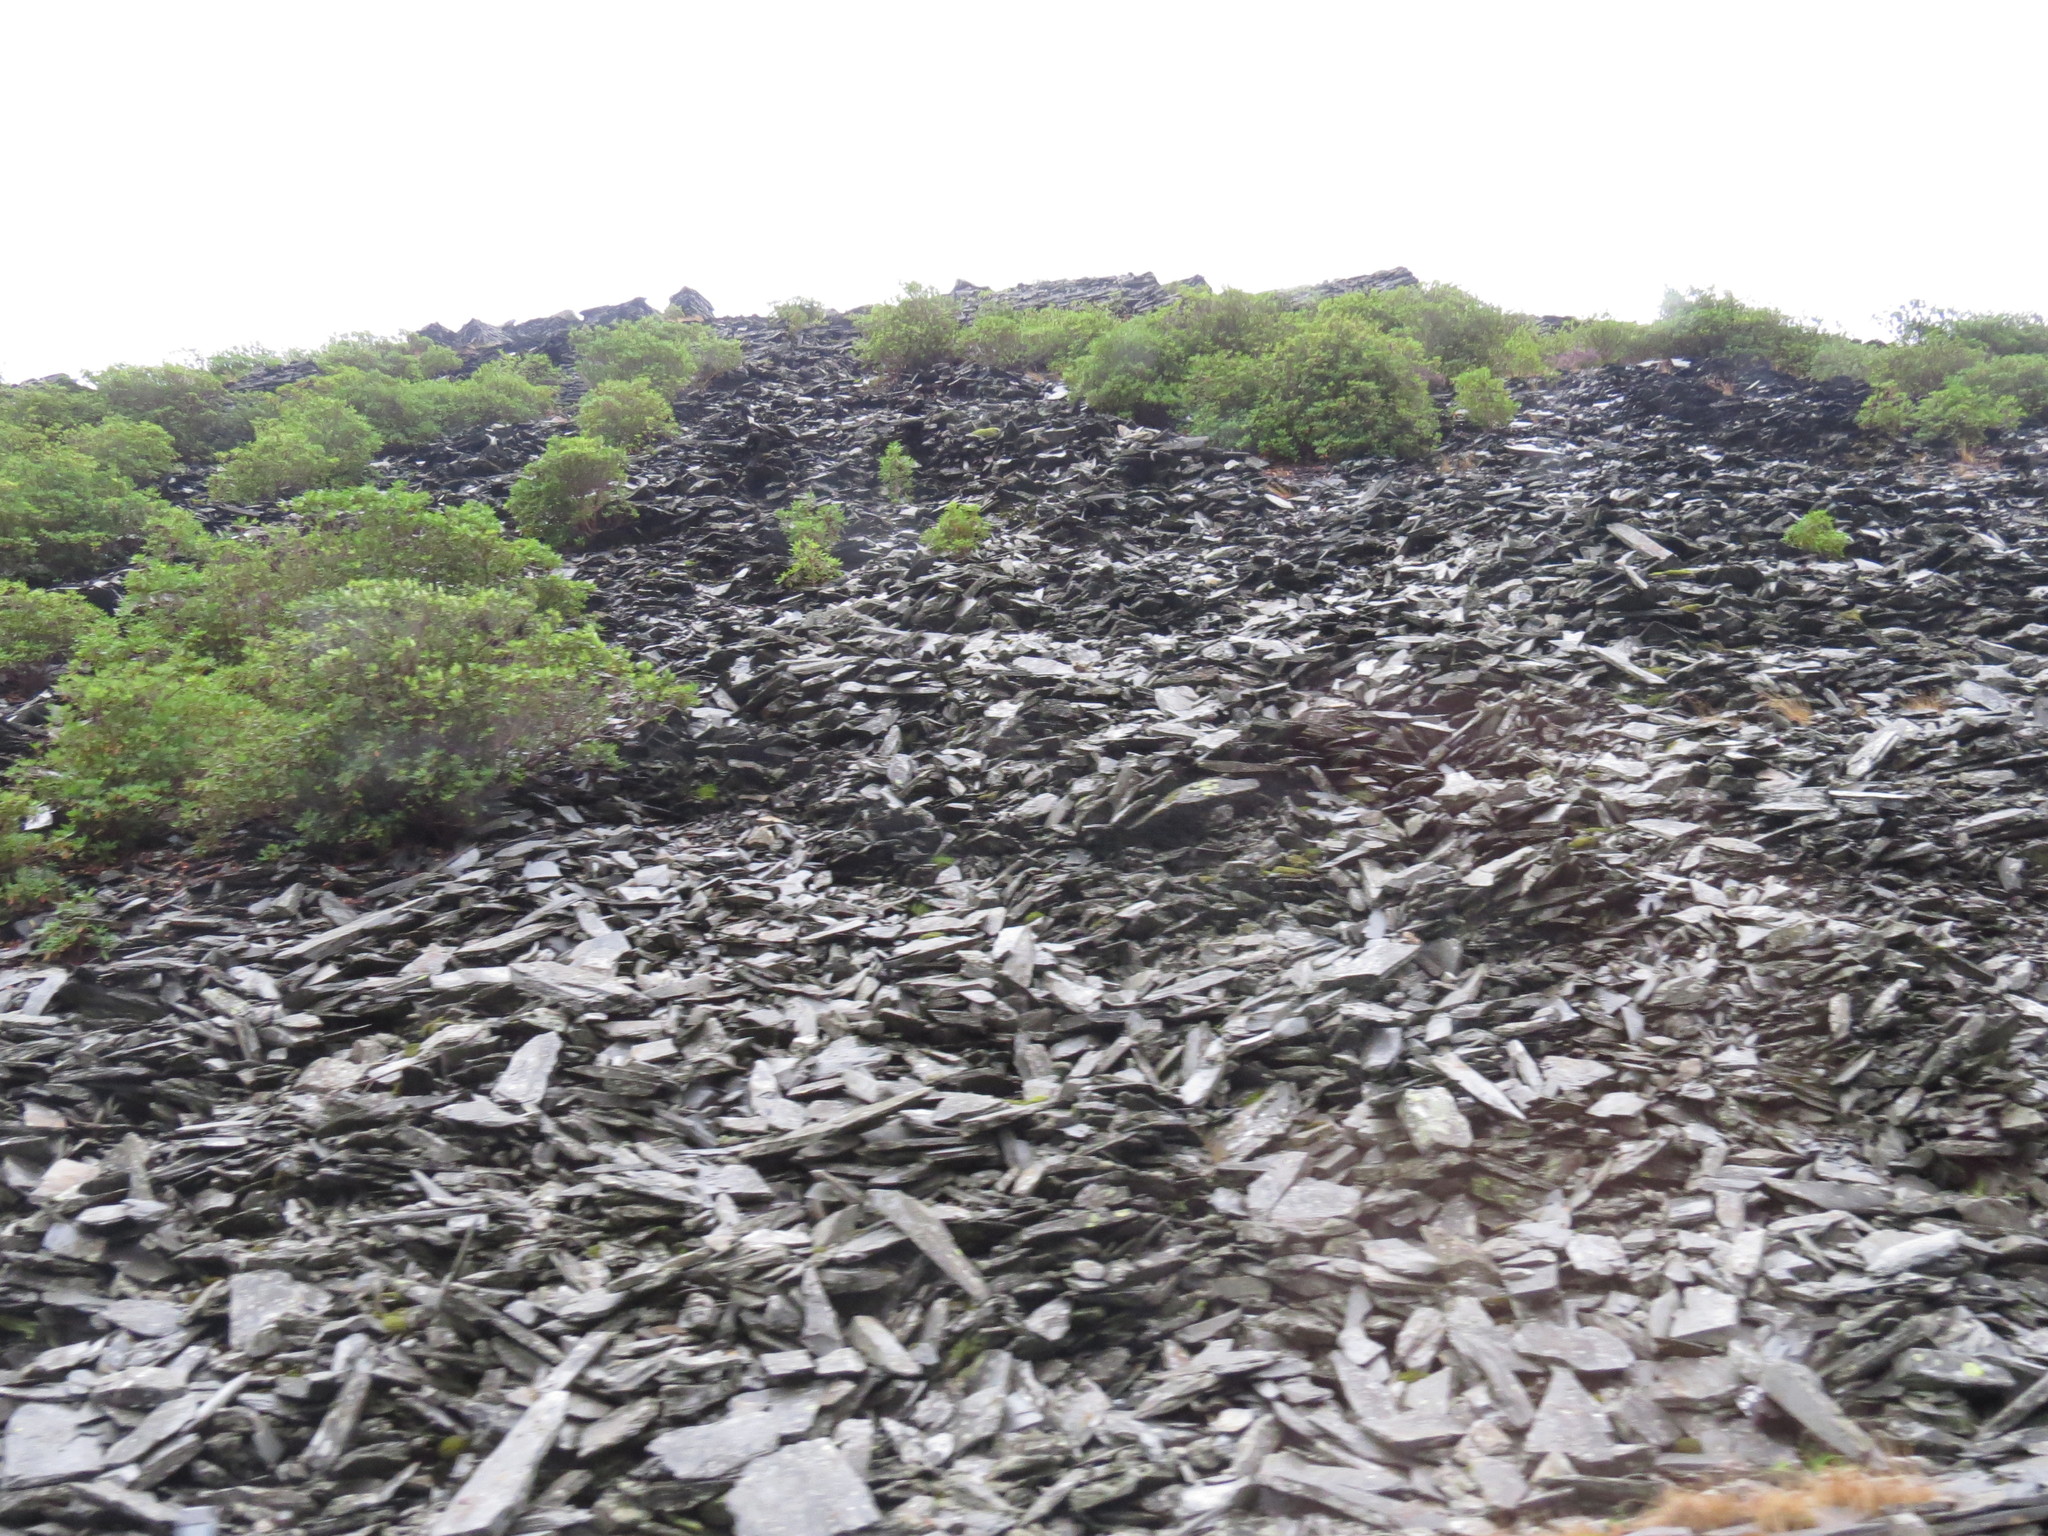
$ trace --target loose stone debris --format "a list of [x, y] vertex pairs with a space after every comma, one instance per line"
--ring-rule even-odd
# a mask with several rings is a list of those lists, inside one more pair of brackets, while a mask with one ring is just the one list
[[[1315, 1536], [1346, 1523], [1463, 1535], [1642, 1505], [1661, 1487], [1831, 1456], [1913, 1453], [1947, 1474], [1944, 1506], [1856, 1530], [1975, 1532], [2048, 1521], [2048, 1185], [2035, 1169], [2048, 1111], [2048, 972], [2038, 894], [2048, 858], [2042, 443], [1969, 467], [1912, 458], [1854, 435], [1855, 391], [1718, 365], [1605, 370], [1529, 387], [1515, 427], [1454, 438], [1438, 463], [1292, 469], [1090, 413], [1048, 382], [961, 366], [901, 384], [863, 378], [840, 319], [789, 338], [770, 320], [728, 319], [748, 366], [686, 402], [683, 436], [634, 462], [637, 523], [579, 562], [613, 635], [702, 683], [699, 706], [645, 734], [619, 772], [540, 785], [454, 847], [345, 866], [162, 854], [103, 880], [112, 954], [63, 968], [13, 950], [0, 989], [0, 1068], [7, 1080], [0, 1518], [10, 1529], [468, 1533], [723, 1528], [748, 1536], [1157, 1530]], [[556, 425], [472, 432], [390, 467], [446, 495], [495, 497]], [[847, 503], [844, 583], [789, 595], [771, 511], [806, 489]], [[916, 535], [952, 497], [983, 502], [998, 533], [971, 557], [942, 561]], [[1018, 291], [1013, 303], [1163, 303], [1149, 276]], [[1853, 529], [1855, 558], [1816, 562], [1778, 536], [1816, 504]], [[570, 318], [441, 334], [470, 353], [559, 345]], [[882, 497], [873, 460], [893, 440], [920, 461], [917, 504]]]

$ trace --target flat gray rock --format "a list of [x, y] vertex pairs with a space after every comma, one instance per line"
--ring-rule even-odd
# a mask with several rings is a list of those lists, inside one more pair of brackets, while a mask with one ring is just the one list
[[1533, 1454], [1556, 1452], [1572, 1457], [1603, 1452], [1615, 1443], [1605, 1411], [1569, 1370], [1555, 1369], [1524, 1440], [1523, 1451]]
[[755, 1459], [777, 1449], [783, 1438], [776, 1417], [765, 1413], [749, 1413], [732, 1416], [706, 1424], [669, 1431], [650, 1440], [647, 1449], [673, 1477], [691, 1482], [727, 1478]]
[[735, 1536], [837, 1536], [877, 1523], [882, 1516], [865, 1481], [855, 1470], [840, 1447], [828, 1440], [809, 1440], [794, 1444], [752, 1463], [725, 1496], [725, 1506], [733, 1521]]

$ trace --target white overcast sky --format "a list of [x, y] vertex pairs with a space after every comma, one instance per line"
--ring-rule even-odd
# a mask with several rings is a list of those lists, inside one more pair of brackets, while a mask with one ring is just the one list
[[311, 345], [339, 331], [520, 318], [697, 286], [724, 313], [755, 312], [798, 292], [842, 308], [886, 297], [902, 279], [991, 284], [1139, 270], [1253, 288], [1296, 284], [1402, 264], [1520, 309], [1649, 318], [1666, 286], [1714, 285], [1864, 334], [1910, 297], [1971, 308], [2048, 309], [2040, 90], [2048, 11], [2038, 0], [1905, 5], [1891, 0], [1558, 0], [1225, 4], [1155, 0], [985, 4], [434, 0], [70, 2], [11, 8], [1, 71], [8, 123], [0, 262], [0, 379], [241, 345]]

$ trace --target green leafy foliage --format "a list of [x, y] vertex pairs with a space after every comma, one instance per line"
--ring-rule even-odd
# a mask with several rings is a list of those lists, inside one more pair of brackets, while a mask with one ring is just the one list
[[389, 444], [420, 444], [447, 433], [466, 431], [497, 422], [518, 423], [538, 419], [554, 408], [555, 392], [551, 385], [533, 379], [509, 360], [492, 360], [467, 378], [410, 378], [402, 374], [345, 366], [276, 393], [276, 409], [288, 410], [293, 400], [309, 397], [332, 398], [348, 405], [378, 430]]
[[33, 589], [18, 581], [0, 581], [0, 683], [13, 693], [45, 686], [58, 665], [65, 662], [87, 636], [107, 623], [106, 615], [88, 600], [74, 592]]
[[46, 448], [31, 452], [0, 454], [0, 576], [42, 583], [92, 576], [117, 564], [137, 547], [152, 517], [169, 510], [154, 494], [138, 491], [127, 479], [69, 448]]
[[899, 375], [953, 360], [958, 354], [961, 331], [956, 303], [949, 295], [922, 285], [908, 282], [895, 302], [876, 305], [854, 319], [859, 336], [854, 345], [854, 354], [864, 364], [886, 374]]
[[0, 386], [0, 427], [16, 429], [23, 441], [53, 439], [65, 432], [101, 421], [106, 413], [106, 400], [97, 392], [64, 378], [11, 386]]
[[1452, 380], [1457, 406], [1473, 424], [1487, 430], [1500, 430], [1513, 422], [1518, 405], [1503, 383], [1487, 367], [1475, 367], [1459, 374]]
[[290, 399], [275, 416], [259, 423], [254, 440], [228, 453], [209, 483], [210, 493], [218, 499], [244, 503], [266, 501], [308, 490], [357, 483], [365, 478], [371, 459], [384, 442], [379, 432], [359, 413], [337, 398], [313, 395]]
[[1096, 340], [1119, 324], [1115, 316], [1099, 306], [1018, 310], [994, 304], [983, 307], [958, 338], [958, 354], [966, 360], [991, 368], [1036, 371], [1062, 368]]
[[108, 470], [133, 483], [154, 482], [168, 474], [178, 463], [177, 449], [168, 431], [153, 423], [120, 418], [108, 418], [95, 424], [74, 428], [64, 434], [63, 443]]
[[935, 552], [954, 555], [969, 553], [987, 539], [992, 531], [978, 504], [952, 500], [942, 509], [935, 524], [921, 535], [921, 543]]
[[1988, 355], [1982, 347], [1936, 331], [1917, 341], [1885, 348], [1872, 364], [1868, 375], [1872, 384], [1894, 386], [1916, 399], [1937, 389], [1952, 376], [1983, 361]]
[[113, 949], [116, 940], [95, 897], [82, 893], [60, 901], [35, 926], [30, 948], [40, 959], [53, 960], [104, 955]]
[[1916, 436], [1925, 441], [1945, 441], [1967, 455], [1984, 443], [1991, 431], [2009, 429], [2019, 423], [2024, 413], [2018, 401], [1954, 380], [1925, 396], [1914, 409], [1913, 424]]
[[900, 441], [891, 441], [878, 460], [878, 479], [885, 494], [899, 502], [909, 501], [912, 493], [915, 471], [920, 465], [904, 448]]
[[779, 579], [783, 586], [808, 587], [828, 584], [843, 575], [843, 564], [830, 552], [843, 536], [846, 518], [842, 504], [820, 501], [814, 494], [804, 493], [776, 516], [788, 542], [791, 563]]
[[1709, 289], [1667, 293], [1660, 318], [1649, 330], [1653, 356], [1761, 360], [1782, 371], [1806, 374], [1824, 337], [1819, 328], [1795, 322], [1776, 309], [1745, 304], [1730, 294]]
[[1975, 389], [1994, 397], [2009, 397], [2019, 405], [2025, 416], [2037, 418], [2048, 417], [2048, 355], [2015, 353], [1993, 356], [1954, 375], [1952, 383]]
[[227, 349], [206, 358], [203, 365], [206, 370], [224, 381], [233, 382], [260, 370], [277, 366], [287, 361], [286, 357], [258, 345], [246, 345]]
[[106, 414], [155, 423], [171, 434], [181, 460], [195, 463], [248, 438], [249, 430], [221, 378], [207, 369], [164, 364], [110, 368], [92, 376]]
[[1831, 511], [1816, 507], [1798, 519], [1787, 528], [1782, 537], [1784, 543], [1796, 549], [1835, 558], [1845, 553], [1850, 543], [1850, 535], [1838, 527]]
[[1424, 378], [1430, 362], [1415, 341], [1386, 333], [1350, 309], [1325, 306], [1313, 318], [1290, 331], [1278, 345], [1256, 357], [1217, 353], [1199, 361], [1186, 386], [1196, 429], [1227, 445], [1246, 445], [1281, 458], [1420, 457], [1434, 449], [1438, 440], [1437, 415]]
[[806, 330], [824, 322], [828, 317], [829, 311], [819, 300], [803, 297], [794, 297], [773, 305], [772, 313], [783, 325], [787, 334], [793, 338]]
[[1828, 336], [1821, 341], [1807, 367], [1808, 377], [1820, 380], [1846, 377], [1867, 383], [1886, 349], [1880, 344], [1862, 342], [1840, 336]]
[[1450, 376], [1484, 366], [1500, 377], [1543, 373], [1542, 346], [1529, 317], [1502, 310], [1453, 285], [1436, 283], [1339, 296], [1322, 305], [1319, 312], [1352, 315], [1390, 334], [1412, 340], [1440, 373]]
[[1895, 384], [1885, 383], [1878, 386], [1866, 397], [1856, 416], [1857, 425], [1867, 431], [1885, 435], [1901, 435], [1912, 427], [1915, 403], [1904, 390]]
[[459, 372], [463, 364], [459, 353], [415, 333], [397, 339], [358, 332], [335, 337], [311, 359], [325, 372], [352, 369], [380, 373], [395, 378], [417, 380], [434, 378]]
[[262, 818], [318, 842], [373, 841], [459, 822], [502, 787], [551, 764], [603, 756], [600, 741], [612, 725], [642, 718], [681, 699], [679, 686], [610, 647], [576, 617], [585, 591], [552, 572], [553, 554], [537, 542], [505, 539], [488, 507], [433, 511], [417, 493], [360, 490], [316, 494], [292, 505], [295, 521], [233, 537], [190, 537], [179, 554], [144, 558], [115, 626], [101, 628], [80, 653], [91, 664], [66, 675], [52, 744], [14, 772], [14, 790], [60, 809], [69, 835], [120, 845], [176, 830], [217, 833]]
[[1640, 323], [1601, 316], [1571, 322], [1539, 338], [1539, 350], [1547, 366], [1561, 370], [1640, 362], [1656, 354], [1650, 327]]
[[581, 374], [591, 384], [634, 379], [643, 381], [669, 400], [694, 381], [705, 382], [737, 368], [743, 358], [739, 342], [720, 337], [702, 323], [651, 317], [600, 327], [582, 328], [571, 333]]
[[1973, 346], [1992, 356], [2048, 354], [2048, 319], [2034, 313], [1978, 313], [1952, 310], [1914, 301], [1894, 312], [1891, 319], [1902, 343], [1913, 344], [1939, 336]]
[[572, 548], [598, 530], [632, 516], [618, 501], [629, 473], [626, 452], [589, 437], [562, 436], [551, 439], [542, 454], [523, 469], [508, 495], [507, 509], [520, 533], [561, 549]]
[[1172, 426], [1191, 411], [1187, 384], [1199, 360], [1257, 355], [1273, 347], [1302, 321], [1278, 296], [1227, 290], [1219, 293], [1187, 292], [1173, 305], [1137, 316], [1100, 335], [1065, 368], [1066, 382], [1092, 406], [1157, 427]]
[[580, 433], [631, 452], [677, 435], [677, 424], [668, 400], [641, 379], [612, 380], [593, 386], [580, 401], [576, 419]]

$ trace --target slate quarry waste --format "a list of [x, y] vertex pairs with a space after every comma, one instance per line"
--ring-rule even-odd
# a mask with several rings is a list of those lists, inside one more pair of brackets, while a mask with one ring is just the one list
[[[1813, 1459], [1918, 1456], [1944, 1480], [1924, 1527], [1964, 1533], [2048, 1520], [2048, 922], [2048, 554], [2040, 441], [1961, 466], [1857, 435], [1857, 391], [1714, 363], [1604, 369], [1526, 386], [1509, 430], [1454, 433], [1431, 463], [1286, 467], [1090, 412], [1049, 381], [962, 366], [897, 384], [863, 377], [842, 318], [790, 339], [770, 320], [723, 319], [747, 366], [689, 401], [680, 438], [634, 460], [636, 523], [578, 561], [611, 635], [701, 683], [699, 706], [646, 732], [617, 773], [536, 785], [459, 845], [350, 865], [157, 855], [106, 877], [113, 953], [63, 968], [14, 952], [0, 981], [3, 1175], [0, 1525], [30, 1531], [911, 1533], [1450, 1531], [1463, 1536], [1639, 1507], [1659, 1489]], [[471, 433], [387, 466], [440, 493], [495, 499], [558, 424]], [[847, 504], [844, 581], [790, 594], [772, 512], [806, 489]], [[969, 557], [935, 557], [916, 537], [950, 498], [982, 502], [997, 533]], [[1821, 561], [1779, 538], [1815, 505], [1853, 531], [1850, 555]], [[900, 439], [923, 466], [908, 507], [878, 493], [875, 455]], [[561, 324], [447, 331], [470, 347], [558, 346]], [[1130, 278], [1025, 293], [1037, 303], [1150, 292]]]

